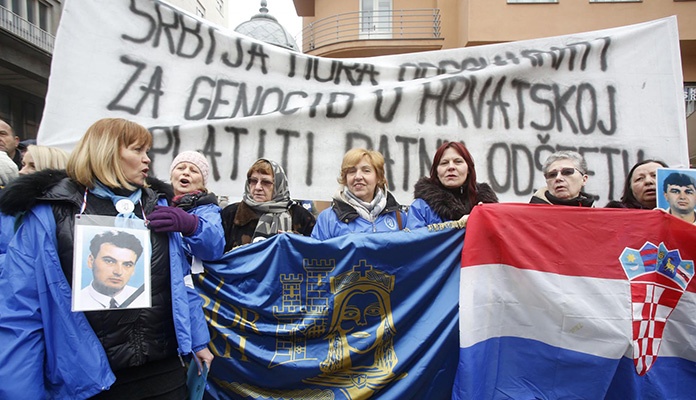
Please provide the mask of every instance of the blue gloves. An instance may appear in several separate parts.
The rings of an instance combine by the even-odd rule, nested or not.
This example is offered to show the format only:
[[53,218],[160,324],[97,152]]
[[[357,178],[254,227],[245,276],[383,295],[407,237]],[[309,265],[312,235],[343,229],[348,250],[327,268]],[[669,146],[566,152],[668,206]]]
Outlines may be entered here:
[[156,206],[153,212],[148,215],[149,227],[156,232],[180,232],[185,236],[190,236],[196,232],[198,225],[198,216],[188,213],[184,210],[179,208],[166,206]]

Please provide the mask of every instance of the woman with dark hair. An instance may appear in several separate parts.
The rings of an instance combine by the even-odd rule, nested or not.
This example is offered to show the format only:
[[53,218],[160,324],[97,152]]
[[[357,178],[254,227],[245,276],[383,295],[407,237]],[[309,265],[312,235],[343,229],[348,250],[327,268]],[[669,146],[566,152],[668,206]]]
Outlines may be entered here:
[[[66,171],[45,170],[17,178],[0,199],[0,212],[21,217],[20,224],[8,247],[0,284],[0,398],[18,398],[183,399],[187,397],[186,370],[181,357],[192,353],[209,366],[214,357],[207,347],[210,338],[202,307],[202,300],[195,290],[185,284],[189,270],[181,236],[194,232],[173,231],[166,233],[145,230],[146,222],[156,205],[165,206],[167,185],[162,182],[149,180],[151,135],[145,127],[125,119],[105,117],[91,125],[76,146],[69,158]],[[147,244],[149,259],[150,308],[130,308],[112,296],[109,308],[101,311],[72,311],[73,295],[81,285],[73,276],[73,269],[81,267],[80,242],[76,223],[86,219],[99,220],[101,225],[142,230]],[[115,273],[109,280],[118,284],[123,278]]]
[[632,167],[627,176],[625,182],[622,196],[620,201],[614,200],[610,201],[605,208],[653,209],[656,207],[657,184],[656,175],[657,168],[666,168],[669,166],[662,161],[652,159],[648,159],[637,163]]
[[407,226],[410,230],[437,223],[460,220],[464,216],[469,214],[475,205],[482,203],[498,203],[498,197],[487,183],[476,183],[476,174],[474,161],[469,151],[461,142],[445,142],[436,151],[430,171],[430,177],[423,177],[416,183],[414,193],[414,200],[410,207]]

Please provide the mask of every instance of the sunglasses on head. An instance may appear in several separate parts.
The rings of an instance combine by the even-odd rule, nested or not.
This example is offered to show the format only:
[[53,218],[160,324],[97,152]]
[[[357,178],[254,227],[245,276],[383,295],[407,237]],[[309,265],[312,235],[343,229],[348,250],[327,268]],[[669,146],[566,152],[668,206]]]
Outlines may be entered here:
[[[544,174],[545,179],[553,179],[557,177],[558,173],[559,173],[563,176],[570,176],[574,174],[577,169],[575,168],[567,167],[569,168],[563,168],[559,170],[555,170],[549,171]],[[579,169],[578,172],[580,172]]]

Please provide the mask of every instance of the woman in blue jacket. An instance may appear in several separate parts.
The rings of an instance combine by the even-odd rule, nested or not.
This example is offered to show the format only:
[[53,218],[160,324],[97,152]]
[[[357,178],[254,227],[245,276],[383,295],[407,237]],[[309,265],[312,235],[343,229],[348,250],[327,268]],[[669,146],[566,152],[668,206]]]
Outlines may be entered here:
[[474,206],[480,203],[498,203],[498,197],[487,183],[478,183],[473,158],[468,150],[461,142],[445,142],[437,150],[434,156],[429,177],[423,177],[416,183],[414,193],[414,200],[409,209],[408,229],[414,229],[448,221],[460,221],[464,224]]
[[384,167],[384,158],[380,152],[359,148],[349,150],[345,155],[342,162],[340,176],[338,180],[340,187],[333,197],[332,206],[320,213],[311,236],[317,239],[323,240],[355,232],[387,232],[401,230],[406,226],[406,213],[387,189]]
[[152,142],[152,135],[143,127],[127,120],[110,118],[97,121],[88,129],[71,154],[66,171],[46,170],[17,179],[0,199],[0,211],[21,217],[21,225],[9,244],[0,281],[0,384],[0,398],[126,398],[130,399],[151,398],[184,399],[186,395],[186,371],[181,356],[193,353],[209,365],[213,357],[207,346],[210,338],[198,294],[183,282],[189,271],[181,235],[198,235],[198,226],[185,232],[152,232],[149,236],[151,306],[146,308],[109,309],[85,312],[71,312],[73,280],[73,258],[77,215],[114,217],[114,222],[143,224],[156,205],[168,205],[160,190],[167,185],[151,186],[147,178],[150,160],[147,154]]
[[206,189],[210,167],[203,154],[193,151],[184,151],[176,156],[170,166],[170,180],[173,190],[172,207],[162,206],[156,206],[154,211],[148,217],[150,228],[158,232],[182,232],[185,248],[192,266],[192,273],[199,273],[203,272],[202,260],[216,260],[221,257],[224,251],[225,242],[221,216],[221,211],[215,194]]

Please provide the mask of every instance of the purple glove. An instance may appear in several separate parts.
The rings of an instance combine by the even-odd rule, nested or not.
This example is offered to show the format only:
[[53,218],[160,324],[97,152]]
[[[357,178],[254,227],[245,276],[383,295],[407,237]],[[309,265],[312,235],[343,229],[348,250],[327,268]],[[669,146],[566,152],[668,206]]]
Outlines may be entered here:
[[166,206],[156,206],[153,212],[150,213],[147,217],[149,221],[149,227],[156,232],[180,232],[185,236],[190,236],[196,232],[198,225],[198,216],[187,213],[185,210],[179,208]]

